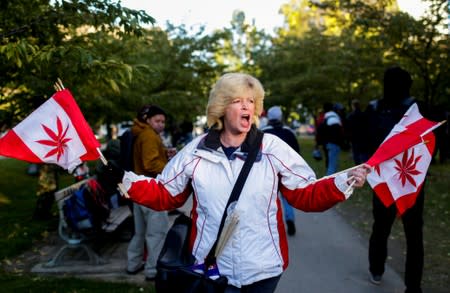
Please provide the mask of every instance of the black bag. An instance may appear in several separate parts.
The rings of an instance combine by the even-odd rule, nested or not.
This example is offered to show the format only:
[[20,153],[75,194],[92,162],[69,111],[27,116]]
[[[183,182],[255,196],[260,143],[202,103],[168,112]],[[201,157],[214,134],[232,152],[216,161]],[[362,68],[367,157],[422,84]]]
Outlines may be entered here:
[[[189,240],[191,225],[192,225],[191,218],[183,214],[180,214],[168,232],[162,249],[157,262],[157,272],[155,280],[155,287],[157,292],[198,293],[219,293],[224,292],[228,284],[227,277],[221,276],[213,280],[205,273],[197,273],[191,269],[196,260],[191,254],[189,248]],[[263,137],[263,133],[258,130],[255,145],[247,158],[238,177],[227,204],[228,207],[231,203],[237,201],[248,174],[256,158]],[[227,207],[225,208],[216,240],[205,261],[206,266],[213,264],[215,265],[215,258],[214,254],[217,243],[225,222]]]
[[339,145],[343,149],[348,149],[348,145],[345,138],[344,128],[341,124],[336,124],[328,125],[327,122],[328,118],[318,125],[316,132],[316,141],[318,145],[324,145],[324,146],[328,143],[333,143]]
[[195,259],[190,253],[188,245],[191,226],[191,218],[181,213],[175,220],[166,237],[164,245],[157,262],[157,274],[155,280],[155,287],[157,292],[181,292],[192,293],[197,292],[202,293],[211,292],[223,292],[227,284],[227,278],[222,276],[215,280],[211,279],[204,274],[197,273],[191,270],[191,267],[194,263]]

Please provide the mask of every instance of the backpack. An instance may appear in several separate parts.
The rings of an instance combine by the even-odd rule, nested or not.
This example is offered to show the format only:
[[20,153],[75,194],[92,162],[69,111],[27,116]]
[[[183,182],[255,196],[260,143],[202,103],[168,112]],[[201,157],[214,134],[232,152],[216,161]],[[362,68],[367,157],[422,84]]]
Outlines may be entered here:
[[102,224],[109,216],[110,210],[106,200],[105,195],[100,186],[96,180],[91,179],[87,183],[82,185],[79,189],[75,191],[71,197],[65,201],[63,208],[64,215],[69,226],[76,231],[93,231],[101,229]]
[[344,129],[343,126],[338,124],[328,125],[327,120],[331,117],[328,117],[321,123],[317,126],[316,135],[316,141],[318,145],[324,145],[328,143],[333,143],[338,145],[342,148],[346,150]]
[[120,142],[120,150],[119,165],[126,171],[132,171],[133,169],[133,149],[134,137],[131,131],[131,129],[127,129],[119,138]]

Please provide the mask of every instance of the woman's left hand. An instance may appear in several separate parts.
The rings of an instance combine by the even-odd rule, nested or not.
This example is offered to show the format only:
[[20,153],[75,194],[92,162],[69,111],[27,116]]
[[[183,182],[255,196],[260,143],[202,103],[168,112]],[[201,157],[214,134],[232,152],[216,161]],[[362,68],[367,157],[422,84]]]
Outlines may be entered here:
[[369,165],[365,164],[361,164],[359,167],[349,171],[347,174],[348,180],[347,178],[347,183],[353,185],[353,187],[362,187],[364,184],[366,180],[367,175],[371,172],[371,168]]

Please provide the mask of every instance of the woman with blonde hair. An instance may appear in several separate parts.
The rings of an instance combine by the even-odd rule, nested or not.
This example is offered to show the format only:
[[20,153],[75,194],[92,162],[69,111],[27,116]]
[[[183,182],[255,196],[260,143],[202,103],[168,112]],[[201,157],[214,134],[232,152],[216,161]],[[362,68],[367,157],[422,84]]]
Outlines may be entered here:
[[189,248],[198,264],[203,263],[215,242],[223,214],[235,182],[247,156],[253,150],[257,152],[256,160],[251,168],[238,200],[227,208],[228,214],[237,215],[239,221],[216,259],[216,264],[221,276],[226,276],[228,284],[224,292],[274,292],[281,275],[288,265],[288,244],[282,216],[282,209],[279,191],[292,206],[300,210],[314,212],[323,211],[348,198],[355,187],[360,187],[364,184],[368,169],[366,165],[328,179],[317,180],[314,173],[301,156],[276,136],[264,133],[262,143],[258,142],[256,138],[263,134],[258,130],[258,117],[263,108],[264,90],[260,82],[253,76],[242,73],[228,73],[219,78],[211,90],[206,111],[207,115],[208,132],[196,138],[179,152],[155,179],[113,169],[112,176],[123,183],[132,200],[156,210],[169,210],[181,207],[192,194],[193,200],[191,215],[193,225],[191,230]]

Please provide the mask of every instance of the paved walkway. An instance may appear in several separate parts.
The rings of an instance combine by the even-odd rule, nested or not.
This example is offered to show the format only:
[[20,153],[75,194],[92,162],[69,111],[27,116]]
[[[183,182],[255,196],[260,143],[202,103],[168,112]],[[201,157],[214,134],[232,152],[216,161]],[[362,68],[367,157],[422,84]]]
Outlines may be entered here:
[[304,213],[297,210],[296,215],[297,234],[293,237],[289,237],[290,265],[283,275],[276,293],[300,292],[319,293],[404,293],[404,286],[401,277],[388,266],[380,286],[373,285],[368,280],[367,242],[333,209],[321,213]]
[[[388,266],[381,286],[375,286],[368,282],[367,263],[367,242],[333,209],[323,213],[303,213],[297,210],[296,215],[297,235],[289,237],[290,257],[290,264],[283,276],[277,288],[277,293],[305,292],[310,293],[403,293],[404,287],[401,277]],[[48,260],[57,250],[62,243],[58,242],[54,246],[43,248],[42,252],[43,256],[41,262],[32,268],[32,272],[46,274],[71,274],[81,277],[102,279],[110,281],[122,281],[145,285],[143,273],[133,276],[125,274],[126,252],[127,243],[123,242],[110,245],[103,250],[101,256],[107,263],[103,265],[91,266],[82,261],[67,260],[67,265],[50,268],[45,266]]]

